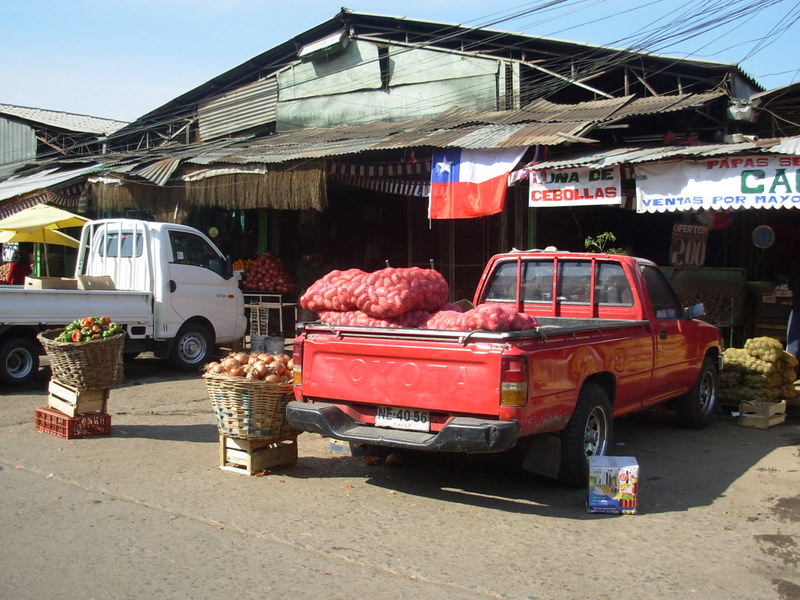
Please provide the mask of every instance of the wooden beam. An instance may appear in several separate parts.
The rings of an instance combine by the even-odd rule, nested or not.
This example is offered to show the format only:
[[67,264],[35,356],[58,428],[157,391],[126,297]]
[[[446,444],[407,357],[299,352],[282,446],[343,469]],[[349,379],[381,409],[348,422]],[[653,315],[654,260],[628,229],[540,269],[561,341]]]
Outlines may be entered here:
[[616,97],[598,89],[567,77],[540,66],[530,63],[525,63],[529,66],[534,69],[551,76],[582,88],[609,99],[615,98]]

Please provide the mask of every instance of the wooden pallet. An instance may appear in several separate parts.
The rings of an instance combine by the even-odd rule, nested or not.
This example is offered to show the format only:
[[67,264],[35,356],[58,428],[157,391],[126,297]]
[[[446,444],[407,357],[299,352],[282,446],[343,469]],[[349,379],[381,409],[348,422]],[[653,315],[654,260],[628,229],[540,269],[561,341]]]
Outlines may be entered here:
[[48,406],[71,417],[81,414],[105,413],[110,392],[109,388],[100,388],[86,389],[76,388],[62,383],[55,379],[51,379],[48,388]]
[[252,475],[263,470],[282,465],[293,464],[298,460],[297,437],[276,440],[264,439],[248,439],[236,438],[220,435],[220,465],[221,469],[248,475]]

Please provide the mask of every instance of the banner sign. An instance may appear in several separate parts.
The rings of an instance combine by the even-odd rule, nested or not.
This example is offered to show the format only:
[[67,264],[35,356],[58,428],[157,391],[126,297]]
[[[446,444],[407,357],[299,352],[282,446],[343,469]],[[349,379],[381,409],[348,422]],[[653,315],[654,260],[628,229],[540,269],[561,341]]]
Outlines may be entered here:
[[637,212],[642,213],[669,212],[688,210],[714,210],[760,208],[800,208],[800,156],[760,156],[717,157],[691,162],[676,162],[635,165]]
[[621,205],[623,200],[621,187],[620,166],[615,166],[596,169],[583,168],[551,170],[532,170],[529,179],[529,207],[551,206],[555,207],[568,206]]

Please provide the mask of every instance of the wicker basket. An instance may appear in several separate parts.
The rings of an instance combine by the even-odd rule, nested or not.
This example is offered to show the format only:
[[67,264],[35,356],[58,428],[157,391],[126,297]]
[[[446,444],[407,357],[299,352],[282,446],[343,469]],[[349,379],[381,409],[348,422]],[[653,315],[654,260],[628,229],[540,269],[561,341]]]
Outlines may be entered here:
[[295,437],[301,432],[288,424],[285,415],[286,404],[292,399],[292,383],[279,384],[227,375],[206,374],[204,377],[217,421],[220,433],[230,437],[249,439],[283,439]]
[[63,329],[52,329],[40,333],[38,337],[50,360],[53,378],[66,385],[81,389],[107,388],[122,382],[124,378],[124,372],[122,356],[125,334],[120,334],[87,342],[60,342],[55,339],[62,333]]

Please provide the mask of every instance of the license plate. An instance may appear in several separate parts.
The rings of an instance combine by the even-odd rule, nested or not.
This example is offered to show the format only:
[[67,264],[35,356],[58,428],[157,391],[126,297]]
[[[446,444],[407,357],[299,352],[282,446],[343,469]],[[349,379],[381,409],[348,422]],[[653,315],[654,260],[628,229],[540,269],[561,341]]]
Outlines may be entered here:
[[430,431],[430,415],[428,411],[406,408],[402,408],[380,406],[376,407],[375,426],[407,430],[422,431],[426,432]]

